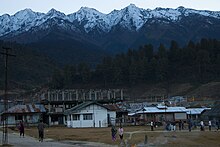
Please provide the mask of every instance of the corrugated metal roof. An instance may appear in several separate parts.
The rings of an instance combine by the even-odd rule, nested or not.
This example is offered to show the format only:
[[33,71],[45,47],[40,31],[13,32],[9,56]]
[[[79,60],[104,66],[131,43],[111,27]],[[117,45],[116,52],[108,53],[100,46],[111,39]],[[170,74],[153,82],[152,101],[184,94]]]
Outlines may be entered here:
[[210,111],[203,112],[205,113],[203,114],[204,116],[204,114],[208,116],[220,118],[220,103],[216,103],[214,107],[212,107]]
[[164,112],[169,113],[174,112],[172,113],[179,112],[187,112],[187,109],[184,107],[163,107],[163,110],[162,107],[157,108],[159,107],[145,107],[141,110],[136,112],[135,114],[148,113],[166,113]]
[[187,109],[187,114],[192,114],[193,115],[200,114],[204,111],[207,110],[211,110],[211,108],[191,108]]
[[46,112],[46,110],[44,106],[40,104],[28,104],[26,105],[17,105],[10,108],[8,110],[6,113],[31,113],[42,112]]
[[112,111],[123,111],[117,106],[119,105],[113,104],[108,104],[104,105],[105,107]]

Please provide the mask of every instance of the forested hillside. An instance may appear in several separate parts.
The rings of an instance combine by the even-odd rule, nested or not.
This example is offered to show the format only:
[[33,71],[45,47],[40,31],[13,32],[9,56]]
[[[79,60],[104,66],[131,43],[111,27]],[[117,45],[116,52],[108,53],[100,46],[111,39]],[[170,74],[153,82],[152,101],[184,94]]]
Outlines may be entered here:
[[81,85],[87,86],[90,85],[96,85],[108,87],[115,86],[131,86],[137,84],[143,84],[161,83],[161,82],[169,84],[170,83],[182,83],[186,82],[199,84],[206,83],[212,81],[216,81],[220,80],[220,41],[213,39],[201,39],[201,41],[196,43],[191,41],[183,47],[179,47],[176,41],[171,41],[169,49],[162,44],[155,50],[151,44],[143,46],[138,49],[129,49],[127,53],[118,54],[114,57],[105,57],[101,63],[97,65],[95,69],[90,68],[89,64],[83,63],[76,65],[71,65],[63,67],[63,72],[58,71],[54,72],[50,86],[52,88],[70,88]]
[[[0,41],[0,52],[5,52],[2,47],[8,47],[12,49],[8,51],[10,52],[8,53],[16,55],[16,57],[9,57],[8,60],[8,85],[9,89],[17,88],[18,89],[29,89],[34,88],[40,86],[49,82],[51,75],[55,69],[57,69],[56,65],[47,57],[46,56],[36,52],[32,50],[32,49],[20,44],[9,42]],[[3,89],[4,85],[4,78],[5,80],[4,74],[5,68],[4,70],[5,61],[4,57],[1,53],[0,58],[0,89]]]

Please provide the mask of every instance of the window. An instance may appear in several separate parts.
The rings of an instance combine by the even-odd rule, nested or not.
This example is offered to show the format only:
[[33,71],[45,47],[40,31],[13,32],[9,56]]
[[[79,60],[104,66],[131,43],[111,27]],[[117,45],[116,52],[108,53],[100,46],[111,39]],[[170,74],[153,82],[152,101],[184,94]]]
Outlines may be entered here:
[[16,121],[19,120],[23,120],[22,117],[22,115],[15,115],[15,119]]
[[80,120],[80,115],[78,114],[74,114],[72,115],[73,119],[74,120]]
[[92,120],[92,114],[83,114],[83,120]]

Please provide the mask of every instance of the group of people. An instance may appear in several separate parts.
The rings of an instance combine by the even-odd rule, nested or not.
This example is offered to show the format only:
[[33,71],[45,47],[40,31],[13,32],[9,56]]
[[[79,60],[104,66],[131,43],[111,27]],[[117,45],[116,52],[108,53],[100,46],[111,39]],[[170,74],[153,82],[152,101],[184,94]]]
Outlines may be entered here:
[[[217,131],[219,130],[220,126],[218,119],[216,122],[216,120],[214,121],[209,120],[208,123],[208,127],[210,132],[212,130],[212,126],[216,127]],[[205,125],[202,119],[200,122],[200,129],[201,131],[205,131]]]
[[[197,126],[197,124],[195,120],[194,122],[190,119],[189,119],[185,122],[181,120],[179,121],[178,122],[179,129],[180,131],[185,129],[184,124],[185,123],[187,123],[189,132],[191,131],[193,126],[194,126],[195,129]],[[220,127],[219,122],[220,121],[213,121],[209,120],[207,124],[209,129],[209,131],[211,131],[213,126],[215,126],[218,131]],[[175,131],[176,122],[167,122],[166,125],[165,129],[169,131]],[[201,120],[199,124],[201,132],[202,131],[206,130],[205,129],[205,124],[203,120]]]
[[[112,141],[116,141],[117,131],[116,127],[113,125],[112,126],[111,131],[112,137]],[[123,141],[123,136],[124,130],[122,126],[120,124],[120,128],[119,126],[118,132],[121,142]]]
[[[44,134],[44,130],[45,126],[42,120],[41,119],[37,127],[38,128],[39,140],[41,142],[43,142]],[[20,137],[22,137],[23,136],[24,138],[24,125],[23,121],[20,121],[18,128],[20,133]]]

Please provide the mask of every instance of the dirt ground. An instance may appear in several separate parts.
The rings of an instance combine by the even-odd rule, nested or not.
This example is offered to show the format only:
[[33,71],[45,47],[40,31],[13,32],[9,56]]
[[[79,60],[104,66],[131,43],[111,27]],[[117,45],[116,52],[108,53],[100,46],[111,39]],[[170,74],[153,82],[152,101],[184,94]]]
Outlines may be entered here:
[[[124,128],[124,140],[126,144],[133,145],[137,145],[146,144],[149,146],[185,146],[189,147],[202,146],[210,146],[208,147],[220,146],[220,130],[216,132],[216,129],[212,129],[212,131],[208,131],[208,128],[204,131],[200,131],[199,129],[195,129],[190,132],[188,130],[178,131],[180,130],[172,131],[164,131],[162,127],[161,128],[157,128],[153,131],[150,131],[150,126],[129,126]],[[45,128],[45,138],[50,138],[59,141],[67,140],[82,141],[99,142],[114,145],[120,145],[120,140],[118,136],[116,141],[114,143],[111,139],[111,127],[105,128],[78,128],[56,127]],[[29,128],[25,128],[25,134],[34,137],[38,138],[38,133],[36,127],[31,127]]]

